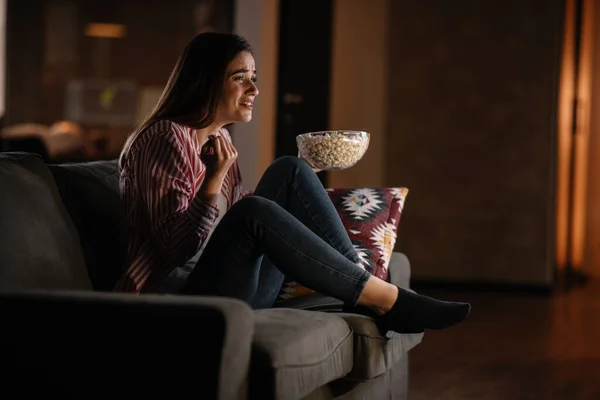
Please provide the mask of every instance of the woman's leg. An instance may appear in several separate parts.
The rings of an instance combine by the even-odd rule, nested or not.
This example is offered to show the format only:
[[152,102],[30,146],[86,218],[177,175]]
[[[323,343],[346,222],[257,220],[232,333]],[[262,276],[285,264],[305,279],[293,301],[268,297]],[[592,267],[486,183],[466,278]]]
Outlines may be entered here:
[[[286,210],[323,240],[340,253],[355,264],[361,261],[340,219],[338,214],[325,189],[315,173],[306,162],[297,157],[285,156],[274,161],[264,173],[253,194],[273,201]],[[275,267],[268,257],[263,257],[254,306],[259,309],[273,306],[284,280],[284,275],[279,269]]]
[[468,304],[443,302],[410,293],[370,275],[329,245],[291,214],[272,201],[254,196],[241,200],[233,205],[217,226],[198,263],[186,281],[182,293],[234,297],[253,304],[257,289],[260,265],[255,262],[264,254],[285,274],[306,287],[339,299],[350,305],[360,304],[380,313],[388,329],[397,331],[404,328],[441,329],[461,321],[468,315],[470,308]]
[[256,296],[261,265],[257,262],[263,254],[269,258],[281,273],[312,289],[332,296],[353,304],[356,304],[369,275],[329,245],[296,218],[273,201],[257,196],[252,196],[239,201],[232,206],[218,224],[196,266],[188,278],[183,292],[234,297],[253,304]]
[[309,165],[298,157],[284,156],[274,161],[264,173],[253,194],[273,201],[289,212],[318,236],[347,258],[355,263],[361,262],[352,244],[335,208],[322,184]]

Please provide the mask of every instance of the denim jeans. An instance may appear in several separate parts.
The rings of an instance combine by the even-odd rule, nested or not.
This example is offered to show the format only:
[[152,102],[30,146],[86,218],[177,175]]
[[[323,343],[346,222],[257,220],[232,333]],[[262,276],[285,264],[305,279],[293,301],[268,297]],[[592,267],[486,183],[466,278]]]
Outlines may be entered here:
[[306,162],[296,157],[286,156],[275,160],[264,173],[253,195],[239,200],[225,214],[216,228],[199,260],[187,279],[181,293],[232,297],[246,301],[254,308],[267,308],[273,305],[286,277],[320,293],[334,297],[350,305],[356,304],[370,274],[356,265],[360,260],[328,195],[318,178]]

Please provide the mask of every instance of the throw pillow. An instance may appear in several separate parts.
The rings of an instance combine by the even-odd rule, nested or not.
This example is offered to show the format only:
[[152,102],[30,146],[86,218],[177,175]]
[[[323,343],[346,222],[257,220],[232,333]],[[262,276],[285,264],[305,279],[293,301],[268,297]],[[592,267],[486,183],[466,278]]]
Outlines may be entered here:
[[53,176],[64,204],[77,229],[87,268],[94,290],[101,291],[112,291],[118,278],[122,272],[123,246],[121,227],[121,222],[119,188],[119,178],[117,160],[103,160],[96,161],[47,165]]
[[90,290],[91,286],[87,272],[76,229],[64,206],[52,176],[40,156],[29,153],[13,152],[0,154],[0,228],[3,234],[0,244],[0,252],[2,259],[0,263],[0,290],[18,291],[39,289],[56,290]]
[[[364,268],[370,273],[384,280],[388,280],[388,267],[397,237],[397,231],[406,198],[408,194],[408,189],[404,187],[386,188],[327,189],[328,194],[336,209],[360,258]],[[314,293],[315,292],[293,281],[285,281],[278,297],[278,302]]]

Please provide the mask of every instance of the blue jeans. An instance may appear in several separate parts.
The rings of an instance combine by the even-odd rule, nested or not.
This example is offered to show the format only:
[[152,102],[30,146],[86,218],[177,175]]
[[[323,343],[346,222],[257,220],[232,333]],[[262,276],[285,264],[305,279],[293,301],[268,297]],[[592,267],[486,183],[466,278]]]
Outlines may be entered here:
[[246,301],[254,308],[265,308],[272,307],[286,277],[320,293],[334,297],[350,305],[356,304],[370,274],[356,265],[360,260],[326,191],[316,175],[306,162],[296,157],[286,156],[275,160],[265,172],[252,196],[242,199],[233,205],[223,217],[213,233],[203,253],[187,279],[181,293],[232,297]]

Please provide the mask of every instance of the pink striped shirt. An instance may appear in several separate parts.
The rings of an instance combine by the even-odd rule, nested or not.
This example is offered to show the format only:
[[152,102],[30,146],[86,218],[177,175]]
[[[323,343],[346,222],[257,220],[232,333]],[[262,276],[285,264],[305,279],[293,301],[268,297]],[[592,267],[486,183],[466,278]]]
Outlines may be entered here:
[[[182,265],[200,250],[219,216],[219,209],[196,196],[205,176],[206,168],[200,158],[200,147],[195,139],[192,129],[170,121],[159,121],[150,126],[135,141],[128,152],[120,172],[120,186],[123,217],[128,242],[125,269],[114,290],[129,292],[152,292],[154,287],[160,284],[174,268]],[[229,170],[223,184],[222,193],[227,201],[227,209],[246,194],[242,194],[241,175],[237,160]],[[231,137],[225,128],[219,133],[231,142]]]

